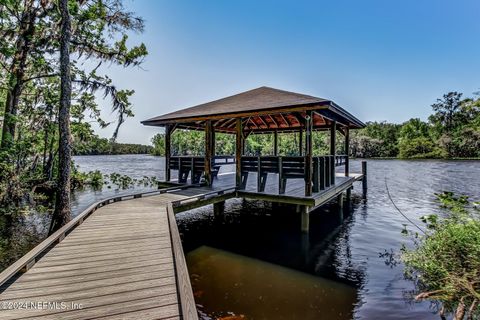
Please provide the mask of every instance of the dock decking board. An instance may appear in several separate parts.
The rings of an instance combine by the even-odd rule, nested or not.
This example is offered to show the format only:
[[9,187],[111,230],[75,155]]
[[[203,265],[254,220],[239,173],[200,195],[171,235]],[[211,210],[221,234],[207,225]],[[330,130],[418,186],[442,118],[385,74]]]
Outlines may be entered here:
[[[65,302],[68,307],[64,310],[57,309],[29,310],[24,309],[8,310],[0,310],[0,319],[93,319],[105,317],[105,319],[178,319],[182,318],[174,253],[177,249],[172,247],[171,231],[166,205],[173,200],[183,199],[187,195],[163,194],[162,195],[117,202],[98,209],[80,225],[75,228],[57,245],[48,252],[27,272],[15,279],[0,295],[0,299],[3,303],[14,302]],[[71,309],[71,302],[82,305],[82,309]]]

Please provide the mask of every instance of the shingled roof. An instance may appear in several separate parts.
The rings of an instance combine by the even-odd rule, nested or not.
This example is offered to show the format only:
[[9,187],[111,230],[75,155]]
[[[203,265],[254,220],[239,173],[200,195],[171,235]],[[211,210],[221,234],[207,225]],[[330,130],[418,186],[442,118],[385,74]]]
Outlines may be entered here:
[[302,126],[302,119],[308,110],[314,111],[314,128],[326,127],[331,121],[336,120],[339,124],[353,128],[359,128],[365,126],[362,122],[330,100],[292,92],[285,91],[268,87],[262,87],[210,102],[183,109],[143,121],[142,124],[153,126],[162,126],[175,123],[177,127],[202,130],[202,123],[207,120],[215,120],[214,126],[218,131],[229,132],[234,132],[235,118],[245,118],[245,129],[252,131],[293,130]]

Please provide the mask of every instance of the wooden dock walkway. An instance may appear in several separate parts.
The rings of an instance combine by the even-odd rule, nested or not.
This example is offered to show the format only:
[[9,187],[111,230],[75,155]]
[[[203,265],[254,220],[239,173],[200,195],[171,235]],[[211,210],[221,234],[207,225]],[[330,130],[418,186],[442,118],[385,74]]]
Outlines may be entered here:
[[303,181],[294,178],[287,186],[286,193],[279,195],[274,173],[263,191],[257,192],[254,176],[242,191],[234,186],[234,174],[220,174],[212,186],[177,184],[176,186],[147,193],[115,197],[95,203],[0,274],[0,319],[163,319],[198,319],[196,308],[180,237],[174,213],[215,203],[214,211],[217,216],[218,205],[232,198],[246,198],[299,205],[302,209],[302,231],[308,232],[308,212],[352,188],[353,183],[362,179],[363,174],[352,174],[349,178],[337,173],[337,183],[309,196],[303,194]]
[[[73,229],[64,239],[58,238],[55,242],[61,241],[41,257],[37,256],[38,261],[26,272],[15,278],[5,279],[5,275],[9,275],[27,260],[34,257],[35,253],[4,271],[1,278],[4,290],[0,295],[0,319],[174,319],[197,319],[197,315],[180,239],[170,201],[183,199],[188,196],[171,193],[165,193],[160,195],[116,202],[97,209],[82,223]],[[47,244],[38,246],[44,249]]]

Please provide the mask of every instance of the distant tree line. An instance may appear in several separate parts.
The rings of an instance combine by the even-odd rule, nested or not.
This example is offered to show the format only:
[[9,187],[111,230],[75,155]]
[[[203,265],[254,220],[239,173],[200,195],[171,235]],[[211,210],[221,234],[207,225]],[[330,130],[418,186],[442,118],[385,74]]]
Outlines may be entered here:
[[366,128],[352,131],[351,147],[350,154],[359,157],[389,157],[412,158],[480,158],[480,101],[479,97],[462,99],[462,94],[457,92],[449,92],[432,105],[433,112],[426,122],[416,118],[411,119],[401,124],[396,124],[384,122],[368,122]]
[[108,155],[131,154],[149,154],[153,152],[153,147],[148,145],[136,144],[122,143],[118,143],[106,138],[101,138],[95,135],[86,141],[80,141],[74,142],[72,151],[74,155]]
[[[449,92],[432,105],[433,112],[426,122],[416,118],[411,119],[401,124],[382,122],[367,122],[365,129],[351,130],[349,155],[356,157],[375,158],[476,158],[480,157],[480,97],[462,99],[462,94],[457,92]],[[204,151],[204,133],[200,131],[176,130],[172,136],[172,155],[202,155]],[[273,155],[273,134],[252,134],[246,139],[245,154],[250,155]],[[295,133],[282,133],[278,135],[279,155],[299,155],[299,132]],[[235,135],[216,133],[216,154],[227,155],[233,155],[235,151]],[[328,132],[319,131],[313,133],[313,154],[320,155],[329,153],[330,138]],[[164,155],[164,134],[157,134],[152,139],[153,146],[152,153],[156,155]],[[337,135],[337,154],[345,154],[344,140],[341,135]]]

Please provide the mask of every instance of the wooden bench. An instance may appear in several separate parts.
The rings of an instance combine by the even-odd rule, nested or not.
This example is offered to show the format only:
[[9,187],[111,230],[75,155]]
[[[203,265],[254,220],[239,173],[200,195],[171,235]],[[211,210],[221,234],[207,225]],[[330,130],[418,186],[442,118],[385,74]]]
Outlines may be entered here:
[[[203,157],[197,157],[180,156],[176,157],[171,157],[170,160],[169,166],[171,170],[178,170],[178,183],[187,183],[188,177],[190,177],[191,184],[196,184],[200,183],[204,175],[205,169],[205,161]],[[220,169],[220,165],[216,164],[212,164],[212,177],[217,178]]]
[[279,194],[284,194],[285,192],[287,181],[289,179],[301,179],[299,178],[305,179],[305,157],[301,156],[290,156],[288,157],[280,157],[279,166]]
[[257,173],[257,192],[264,192],[269,172],[270,173],[278,173],[279,177],[279,193],[284,195],[285,191],[286,185],[288,179],[294,179],[305,178],[305,157],[295,157],[261,156],[243,156],[241,160],[241,177],[240,190],[245,190],[247,184],[249,173],[253,172]]

